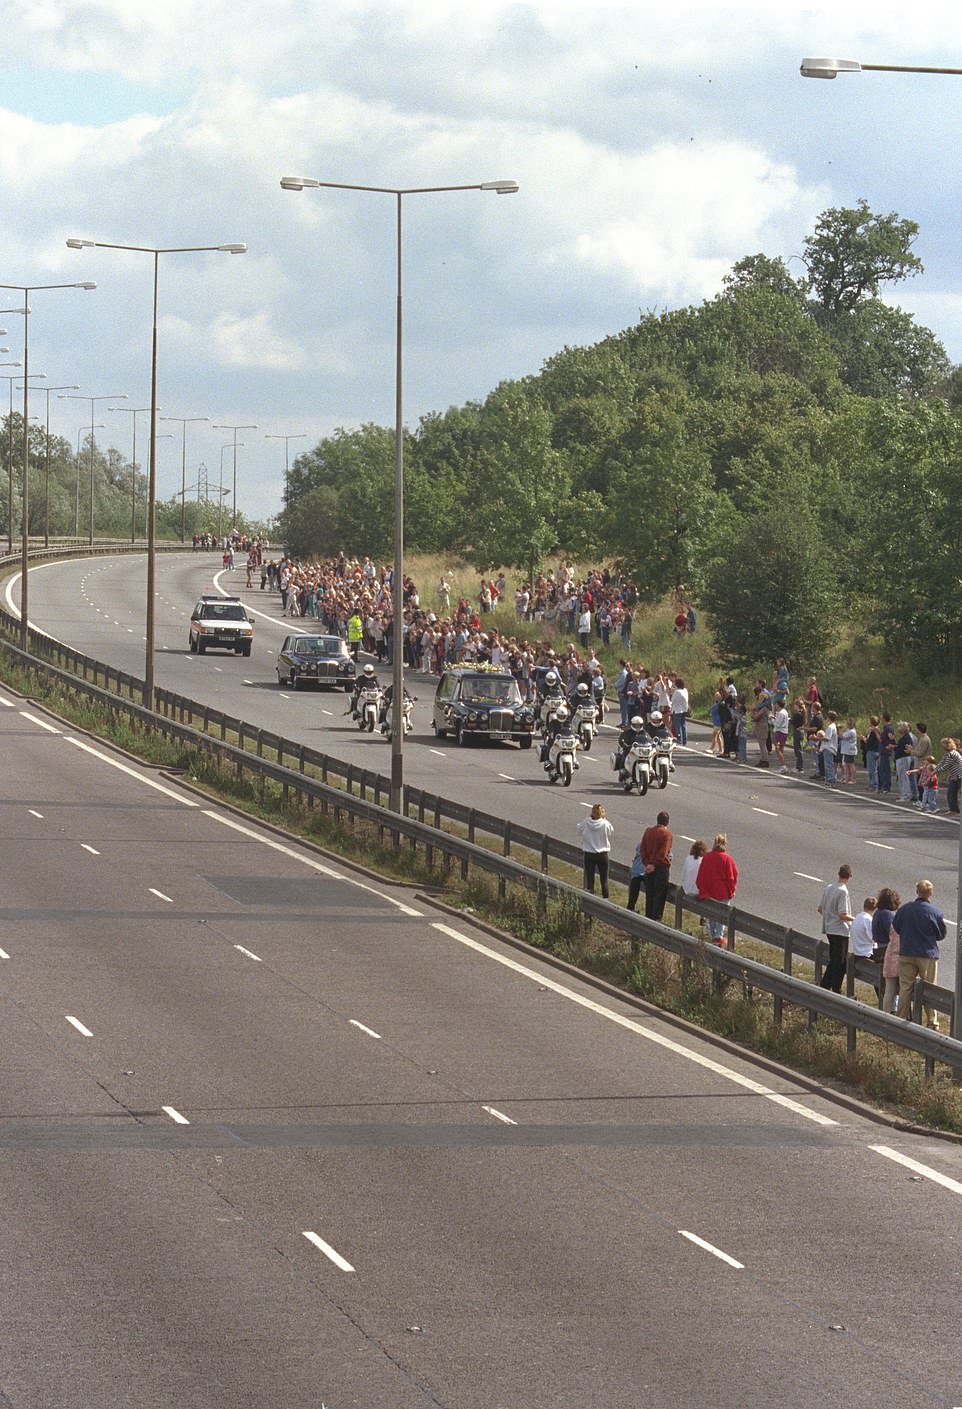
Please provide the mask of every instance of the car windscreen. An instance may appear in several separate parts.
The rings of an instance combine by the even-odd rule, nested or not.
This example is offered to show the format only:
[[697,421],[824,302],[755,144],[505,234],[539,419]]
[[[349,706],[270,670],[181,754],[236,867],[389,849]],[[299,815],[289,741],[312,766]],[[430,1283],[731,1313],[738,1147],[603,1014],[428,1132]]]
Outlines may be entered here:
[[513,706],[521,703],[520,691],[514,679],[493,679],[480,678],[463,680],[460,698],[465,704],[472,704]]
[[342,651],[342,643],[340,637],[310,637],[298,639],[294,644],[293,649],[298,654],[312,656],[325,656],[340,655]]
[[202,614],[205,619],[232,621],[247,621],[246,613],[243,607],[239,605],[206,604]]

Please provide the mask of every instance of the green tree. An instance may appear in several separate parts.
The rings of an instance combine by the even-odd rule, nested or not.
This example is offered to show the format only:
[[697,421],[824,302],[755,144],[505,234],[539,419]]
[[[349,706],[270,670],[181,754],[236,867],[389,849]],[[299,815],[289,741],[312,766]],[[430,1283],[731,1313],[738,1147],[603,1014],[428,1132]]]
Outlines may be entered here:
[[832,316],[854,308],[865,298],[878,296],[880,284],[901,281],[923,270],[922,262],[910,249],[919,231],[917,223],[892,213],[882,216],[871,211],[866,200],[861,199],[855,208],[833,208],[821,213],[814,232],[805,239],[805,262],[808,272],[808,285],[821,312]]
[[716,646],[725,662],[744,670],[782,654],[794,669],[818,666],[832,647],[841,619],[840,601],[833,574],[834,547],[805,506],[797,503],[788,516],[778,507],[750,520],[742,520],[724,548],[710,564],[706,582]]
[[840,374],[845,384],[860,395],[883,399],[891,397],[924,397],[940,394],[950,376],[950,364],[943,346],[929,329],[916,323],[911,315],[871,297],[851,309],[840,312],[832,322],[831,334],[838,358]]

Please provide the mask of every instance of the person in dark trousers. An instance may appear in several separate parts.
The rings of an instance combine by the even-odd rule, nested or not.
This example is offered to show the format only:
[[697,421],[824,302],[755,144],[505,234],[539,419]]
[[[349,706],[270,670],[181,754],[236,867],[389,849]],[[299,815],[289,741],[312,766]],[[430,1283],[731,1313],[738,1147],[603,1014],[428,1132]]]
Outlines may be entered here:
[[817,911],[822,917],[822,929],[829,943],[829,962],[820,981],[821,987],[840,993],[846,969],[849,936],[854,918],[848,884],[853,874],[851,866],[844,864],[839,869],[837,881],[830,882],[825,886]]
[[663,811],[658,813],[655,826],[646,829],[641,840],[641,856],[644,864],[645,908],[646,918],[661,921],[667,897],[672,852],[673,836],[669,828],[669,814]]
[[599,803],[592,807],[590,816],[580,819],[576,825],[581,838],[584,867],[584,884],[586,889],[593,893],[596,873],[600,880],[602,897],[607,899],[609,894],[608,875],[612,833],[612,824],[607,820],[604,807]]

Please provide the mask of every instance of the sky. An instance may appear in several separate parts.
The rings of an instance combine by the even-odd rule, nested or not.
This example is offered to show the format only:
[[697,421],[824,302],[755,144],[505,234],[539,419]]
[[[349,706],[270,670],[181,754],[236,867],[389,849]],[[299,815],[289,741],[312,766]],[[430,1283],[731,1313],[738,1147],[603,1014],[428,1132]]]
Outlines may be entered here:
[[[394,197],[333,189],[281,190],[283,175],[378,187],[473,185],[506,177],[520,183],[517,195],[468,190],[403,197],[404,422],[485,396],[502,380],[532,375],[562,347],[592,344],[635,323],[640,316],[713,298],[732,264],[748,253],[780,255],[799,276],[804,239],[824,209],[858,202],[917,221],[924,274],[885,293],[937,333],[953,361],[962,362],[962,199],[958,134],[962,131],[962,77],[863,72],[824,82],[800,77],[801,58],[821,54],[869,63],[962,67],[962,5],[776,4],[441,3],[425,0],[0,0],[0,286],[96,280],[97,290],[39,290],[30,296],[30,370],[88,397],[128,396],[127,402],[50,399],[51,429],[75,444],[81,425],[104,422],[97,441],[131,455],[133,417],[106,408],[149,406],[153,259],[146,253],[66,248],[69,237],[154,248],[246,242],[248,253],[169,253],[159,257],[158,396],[161,416],[210,418],[186,425],[187,485],[196,485],[202,464],[213,496],[232,481],[234,430],[238,425],[238,509],[258,520],[280,511],[285,462],[340,427],[394,423],[396,277]],[[158,426],[158,495],[180,490],[185,428],[176,421]],[[23,317],[0,313],[6,362],[22,358]],[[146,415],[138,416],[138,462],[145,463]],[[0,290],[0,308],[23,303],[17,290]],[[46,397],[34,393],[31,414],[46,416]],[[12,385],[0,383],[0,415]]]

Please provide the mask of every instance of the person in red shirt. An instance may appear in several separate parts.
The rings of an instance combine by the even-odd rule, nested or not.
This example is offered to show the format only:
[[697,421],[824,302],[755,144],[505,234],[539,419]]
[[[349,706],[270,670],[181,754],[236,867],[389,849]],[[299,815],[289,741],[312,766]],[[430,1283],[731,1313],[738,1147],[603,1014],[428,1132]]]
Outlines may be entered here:
[[[725,834],[717,834],[712,850],[706,853],[701,862],[696,881],[698,898],[714,900],[729,905],[736,894],[738,872],[734,859],[727,853],[727,838]],[[725,945],[725,920],[710,918],[707,922],[710,936],[713,942]]]
[[668,891],[670,866],[672,857],[673,835],[668,826],[670,818],[666,810],[658,813],[655,826],[647,828],[643,834],[640,845],[640,854],[644,867],[645,907],[645,917],[658,921],[662,919]]

